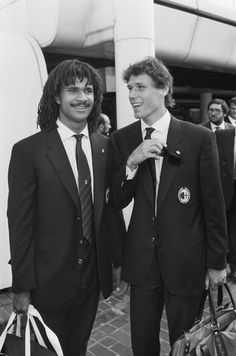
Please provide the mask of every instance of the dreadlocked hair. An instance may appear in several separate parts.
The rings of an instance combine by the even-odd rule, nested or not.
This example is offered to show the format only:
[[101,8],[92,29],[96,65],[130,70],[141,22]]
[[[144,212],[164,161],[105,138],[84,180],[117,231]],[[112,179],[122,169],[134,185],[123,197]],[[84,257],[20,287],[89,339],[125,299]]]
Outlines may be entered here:
[[50,73],[44,87],[42,96],[38,108],[38,112],[37,125],[43,130],[49,130],[56,127],[56,121],[59,115],[59,104],[57,104],[55,98],[59,96],[63,87],[75,84],[77,77],[81,82],[85,78],[87,79],[87,83],[93,85],[94,93],[94,104],[91,112],[87,119],[89,131],[92,132],[96,130],[101,111],[101,104],[103,97],[102,83],[99,76],[93,67],[86,63],[80,61],[76,59],[66,60],[57,65]]

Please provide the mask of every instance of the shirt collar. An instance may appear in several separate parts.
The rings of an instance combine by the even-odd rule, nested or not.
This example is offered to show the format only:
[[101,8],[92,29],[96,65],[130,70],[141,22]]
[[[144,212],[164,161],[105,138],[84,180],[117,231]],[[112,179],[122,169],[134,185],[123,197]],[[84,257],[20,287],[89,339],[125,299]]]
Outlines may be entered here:
[[141,128],[143,136],[143,138],[146,134],[146,128],[151,127],[160,132],[167,132],[169,128],[171,118],[170,114],[168,110],[166,110],[166,112],[160,119],[156,121],[153,125],[149,126],[142,120],[141,121]]
[[211,122],[211,126],[214,130],[217,126],[218,127],[222,129],[225,129],[225,125],[224,121],[219,125],[215,125],[215,124]]
[[[58,133],[59,133],[62,140],[63,141],[68,140],[66,139],[70,138],[76,134],[75,132],[70,129],[64,124],[58,118],[56,122],[56,123],[58,127]],[[89,135],[87,123],[85,127],[80,133],[82,134],[86,137],[89,138]]]

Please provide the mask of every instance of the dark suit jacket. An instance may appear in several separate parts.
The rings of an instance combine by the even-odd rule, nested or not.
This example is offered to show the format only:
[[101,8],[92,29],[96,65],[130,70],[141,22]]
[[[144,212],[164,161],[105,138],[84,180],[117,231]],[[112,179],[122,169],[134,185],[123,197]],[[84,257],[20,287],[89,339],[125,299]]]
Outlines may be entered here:
[[[14,145],[9,168],[9,189],[8,212],[12,269],[13,275],[13,292],[31,291],[34,304],[44,310],[51,311],[64,309],[73,302],[78,284],[79,277],[77,267],[81,252],[81,248],[79,244],[82,234],[80,203],[78,191],[74,176],[66,152],[56,129],[38,133],[21,141]],[[99,281],[104,297],[108,297],[112,290],[112,270],[110,248],[110,228],[113,222],[105,217],[104,212],[110,216],[107,204],[108,198],[108,173],[107,160],[109,148],[109,139],[101,134],[93,133],[90,137],[92,151],[94,180],[94,220],[98,271]]]
[[[209,129],[211,129],[211,126],[210,121],[206,121],[208,122],[201,123],[200,125]],[[229,129],[234,127],[233,125],[225,120],[224,119],[225,123],[225,129]]]
[[216,137],[219,155],[221,180],[224,196],[225,203],[227,211],[229,209],[231,204],[234,192],[234,149],[235,131],[234,127],[227,130],[218,130],[216,133]]
[[230,125],[234,127],[234,126],[231,122],[228,116],[225,116],[224,120],[225,122],[230,124]]
[[[217,150],[215,136],[211,131],[189,123],[180,121],[172,117],[167,138],[168,152],[164,157],[159,186],[157,205],[157,218],[154,217],[154,212],[151,177],[147,161],[140,164],[134,180],[126,180],[126,162],[129,155],[142,141],[141,126],[139,121],[132,124],[113,133],[111,137],[114,163],[113,169],[112,194],[113,203],[118,208],[124,208],[134,197],[134,206],[126,238],[123,266],[123,274],[125,280],[135,284],[141,284],[147,276],[151,264],[156,244],[160,270],[165,286],[170,293],[176,295],[200,295],[204,287],[204,283],[206,268],[223,269],[226,265],[226,221],[222,190],[220,180]],[[189,191],[190,195],[185,204],[181,202],[182,187]]]

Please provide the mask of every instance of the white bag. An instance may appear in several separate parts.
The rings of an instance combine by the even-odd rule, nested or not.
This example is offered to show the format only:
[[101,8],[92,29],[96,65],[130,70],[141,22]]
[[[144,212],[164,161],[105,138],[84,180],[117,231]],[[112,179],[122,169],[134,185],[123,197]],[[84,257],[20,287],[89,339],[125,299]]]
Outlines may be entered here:
[[[25,356],[31,356],[30,329],[30,322],[35,335],[37,340],[39,344],[43,347],[47,348],[43,339],[40,333],[34,318],[38,318],[45,330],[48,339],[55,351],[58,356],[63,356],[63,352],[59,342],[58,338],[54,332],[45,324],[41,316],[38,311],[34,307],[34,306],[30,304],[28,309],[26,326],[25,331]],[[17,316],[15,312],[12,312],[5,328],[0,337],[0,351],[1,353],[8,331],[9,333],[14,321]],[[19,322],[17,328],[16,335],[19,336]]]

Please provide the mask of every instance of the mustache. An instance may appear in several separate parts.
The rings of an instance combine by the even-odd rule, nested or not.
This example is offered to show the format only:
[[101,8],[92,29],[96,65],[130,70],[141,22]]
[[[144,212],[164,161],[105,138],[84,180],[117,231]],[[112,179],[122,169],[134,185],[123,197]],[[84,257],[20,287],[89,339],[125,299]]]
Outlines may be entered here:
[[78,105],[89,106],[89,101],[87,100],[76,100],[72,102],[72,105]]

